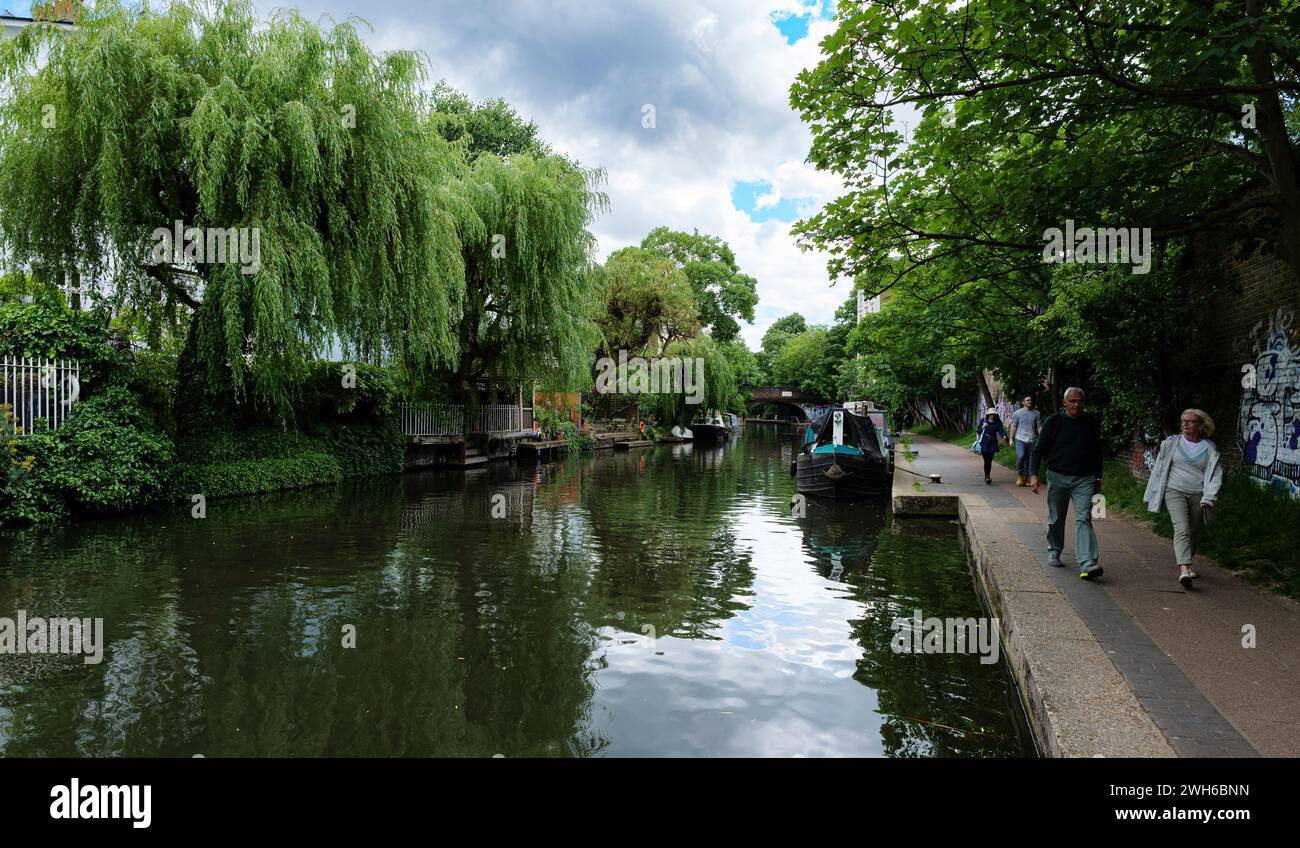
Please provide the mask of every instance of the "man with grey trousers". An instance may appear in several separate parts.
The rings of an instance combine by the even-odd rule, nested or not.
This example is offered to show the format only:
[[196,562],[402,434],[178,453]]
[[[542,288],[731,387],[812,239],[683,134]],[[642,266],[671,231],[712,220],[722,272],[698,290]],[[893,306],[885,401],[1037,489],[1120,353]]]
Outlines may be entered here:
[[1101,493],[1103,459],[1100,420],[1084,411],[1085,397],[1083,389],[1072,387],[1065,392],[1065,413],[1051,416],[1043,425],[1032,458],[1030,487],[1036,495],[1041,490],[1037,471],[1044,460],[1047,467],[1049,522],[1047,532],[1050,566],[1061,567],[1066,514],[1072,501],[1075,513],[1075,551],[1081,579],[1092,579],[1102,576],[1103,570],[1099,563],[1098,543],[1092,524],[1093,495]]

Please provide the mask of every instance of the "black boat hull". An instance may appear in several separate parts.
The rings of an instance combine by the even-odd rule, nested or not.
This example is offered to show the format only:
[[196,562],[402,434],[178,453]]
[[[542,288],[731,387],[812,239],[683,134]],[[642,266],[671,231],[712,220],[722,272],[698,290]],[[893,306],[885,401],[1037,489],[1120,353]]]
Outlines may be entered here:
[[726,441],[730,435],[726,428],[714,425],[698,424],[700,425],[692,424],[689,428],[693,435],[693,441],[707,443],[718,443]]
[[[797,492],[810,496],[843,499],[859,499],[885,497],[891,493],[892,479],[887,461],[879,458],[840,453],[836,454],[824,453],[820,454],[802,454],[796,458],[796,470]],[[832,465],[837,465],[843,475],[836,479],[826,476]]]

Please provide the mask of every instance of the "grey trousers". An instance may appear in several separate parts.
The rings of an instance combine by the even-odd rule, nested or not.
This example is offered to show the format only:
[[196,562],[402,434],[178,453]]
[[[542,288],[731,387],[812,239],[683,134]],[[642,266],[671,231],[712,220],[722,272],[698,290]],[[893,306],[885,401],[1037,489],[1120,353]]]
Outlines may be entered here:
[[1174,545],[1175,557],[1178,565],[1191,565],[1195,554],[1201,530],[1205,522],[1204,512],[1200,505],[1203,495],[1199,493],[1193,495],[1166,489],[1165,500],[1174,528]]
[[1047,496],[1049,516],[1047,535],[1048,551],[1061,552],[1064,547],[1064,534],[1068,508],[1073,504],[1075,515],[1075,543],[1076,559],[1081,567],[1098,563],[1099,545],[1092,524],[1092,499],[1095,492],[1096,476],[1073,476],[1057,474],[1049,469],[1047,473]]

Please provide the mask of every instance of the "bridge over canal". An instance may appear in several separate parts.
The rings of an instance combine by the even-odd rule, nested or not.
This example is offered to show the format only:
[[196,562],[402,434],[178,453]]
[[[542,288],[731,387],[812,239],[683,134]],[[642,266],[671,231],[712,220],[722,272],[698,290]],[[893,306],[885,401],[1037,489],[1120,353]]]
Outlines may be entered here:
[[748,404],[749,409],[753,410],[766,406],[776,406],[793,415],[802,421],[809,420],[819,412],[834,405],[833,401],[802,390],[796,387],[782,386],[765,386],[754,388]]

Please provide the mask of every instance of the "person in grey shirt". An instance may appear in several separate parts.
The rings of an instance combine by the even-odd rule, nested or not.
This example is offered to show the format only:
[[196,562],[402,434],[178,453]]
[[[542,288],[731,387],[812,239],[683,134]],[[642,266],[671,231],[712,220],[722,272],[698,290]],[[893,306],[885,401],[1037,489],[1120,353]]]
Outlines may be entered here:
[[1023,400],[1023,406],[1012,414],[1011,419],[1010,436],[1016,448],[1016,469],[1017,475],[1016,484],[1019,488],[1027,486],[1030,478],[1035,470],[1030,467],[1030,462],[1033,455],[1033,449],[1040,431],[1040,413],[1034,407],[1034,397],[1026,396]]

